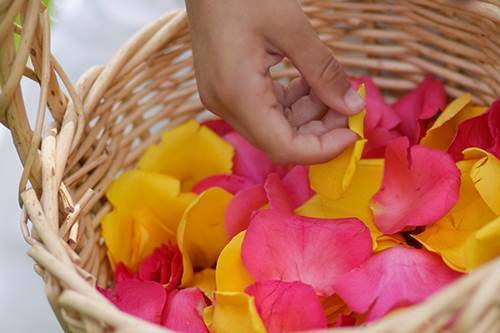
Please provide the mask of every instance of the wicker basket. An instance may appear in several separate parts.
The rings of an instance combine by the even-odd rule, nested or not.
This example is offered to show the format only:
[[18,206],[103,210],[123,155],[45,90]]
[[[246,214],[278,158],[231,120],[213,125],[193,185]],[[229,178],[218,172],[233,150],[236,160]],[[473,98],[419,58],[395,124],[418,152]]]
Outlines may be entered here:
[[[36,261],[35,270],[44,280],[48,299],[64,330],[74,332],[164,332],[168,331],[120,312],[96,291],[95,285],[105,286],[112,275],[106,256],[106,249],[100,237],[99,220],[111,209],[102,196],[105,190],[119,173],[133,165],[146,147],[158,141],[161,132],[199,114],[204,110],[197,97],[190,53],[190,36],[184,11],[173,12],[147,26],[130,39],[109,63],[91,68],[73,85],[50,51],[49,17],[40,0],[0,0],[0,121],[11,129],[14,143],[24,166],[19,190],[23,211],[21,223],[22,233],[30,246],[29,255]],[[500,0],[464,1],[455,0],[355,1],[303,0],[304,9],[321,37],[334,51],[338,59],[353,73],[371,75],[387,96],[394,96],[415,86],[425,73],[433,73],[445,82],[449,95],[457,96],[466,91],[474,93],[476,103],[487,105],[500,95]],[[500,258],[458,281],[421,304],[398,312],[367,327],[341,330],[347,332],[500,332]],[[30,128],[19,83],[23,75],[41,85],[35,128]],[[286,63],[273,74],[285,80],[298,74]],[[14,34],[21,35],[19,46],[15,47]],[[21,17],[20,24],[13,23],[19,13]],[[28,228],[28,219],[34,228]]]

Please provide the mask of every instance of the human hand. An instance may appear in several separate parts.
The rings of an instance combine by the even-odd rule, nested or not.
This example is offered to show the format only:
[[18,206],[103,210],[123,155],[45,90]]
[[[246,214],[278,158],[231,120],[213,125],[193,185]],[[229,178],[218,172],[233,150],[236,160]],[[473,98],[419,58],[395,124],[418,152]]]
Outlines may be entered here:
[[[276,162],[306,164],[319,163],[332,159],[358,138],[355,134],[347,128],[347,117],[361,111],[364,103],[360,96],[353,90],[343,68],[335,59],[332,53],[319,39],[296,0],[233,0],[229,1],[215,0],[186,0],[190,28],[192,33],[194,65],[200,98],[207,108],[227,121],[251,142],[268,153]],[[302,75],[285,87],[271,78],[269,69],[285,57],[289,58]]]

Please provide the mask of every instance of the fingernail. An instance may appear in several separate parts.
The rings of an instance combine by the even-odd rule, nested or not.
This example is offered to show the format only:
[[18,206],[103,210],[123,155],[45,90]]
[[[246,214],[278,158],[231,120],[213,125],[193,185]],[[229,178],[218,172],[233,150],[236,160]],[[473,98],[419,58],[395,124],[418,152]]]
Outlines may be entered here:
[[344,101],[347,107],[354,113],[361,111],[364,105],[364,101],[363,100],[356,91],[351,88],[350,88],[344,96]]

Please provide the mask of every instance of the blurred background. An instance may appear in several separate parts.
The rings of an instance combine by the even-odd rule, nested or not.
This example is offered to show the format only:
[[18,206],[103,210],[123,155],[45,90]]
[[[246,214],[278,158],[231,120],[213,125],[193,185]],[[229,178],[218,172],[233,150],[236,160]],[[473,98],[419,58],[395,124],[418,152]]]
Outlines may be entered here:
[[[107,62],[127,39],[140,28],[170,10],[184,6],[184,0],[51,0],[52,33],[52,52],[75,82],[80,75],[91,66]],[[0,155],[2,159],[0,166],[0,217],[4,225],[0,234],[0,265],[2,269],[0,277],[0,332],[62,332],[45,298],[42,281],[34,271],[32,260],[26,255],[27,247],[22,238],[19,226],[19,208],[17,198],[17,189],[22,170],[9,133],[4,127],[0,127]],[[27,101],[28,110],[34,110],[38,96],[36,87],[26,82],[23,87],[23,92]]]

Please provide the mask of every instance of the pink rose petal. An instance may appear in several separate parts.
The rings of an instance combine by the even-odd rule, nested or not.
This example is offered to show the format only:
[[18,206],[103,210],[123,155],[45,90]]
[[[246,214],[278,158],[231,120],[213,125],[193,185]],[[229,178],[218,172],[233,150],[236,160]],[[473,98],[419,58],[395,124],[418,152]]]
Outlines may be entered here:
[[343,314],[341,315],[340,315],[338,320],[336,321],[335,326],[338,327],[345,327],[354,326],[356,322],[356,318],[355,318],[351,315],[347,315]]
[[113,292],[111,289],[106,290],[103,294],[122,311],[151,322],[159,324],[161,322],[162,314],[167,297],[166,291],[161,284],[151,281],[142,281],[135,279],[125,279],[116,284]]
[[448,154],[421,146],[414,146],[409,149],[409,143],[407,137],[402,137],[391,142],[386,149],[384,175],[381,188],[373,197],[371,206],[374,216],[374,222],[381,231],[386,234],[392,234],[400,231],[409,226],[423,226],[434,222],[445,215],[454,205],[458,199],[460,180],[460,174],[454,162]]
[[500,100],[496,100],[490,107],[487,112],[477,117],[466,120],[458,126],[457,134],[450,145],[448,151],[455,160],[459,160],[463,159],[462,151],[467,148],[472,147],[476,147],[484,149],[499,157],[500,155]]
[[282,176],[286,170],[285,168],[279,166],[275,166],[266,154],[249,143],[240,134],[233,132],[224,136],[225,140],[232,144],[235,150],[235,155],[233,161],[233,173],[246,178],[255,183],[263,183],[268,175],[273,172],[277,172]]
[[252,181],[248,179],[241,176],[235,175],[213,175],[215,176],[208,177],[202,180],[198,183],[192,188],[192,192],[199,194],[208,189],[212,187],[219,187],[223,189],[232,194],[235,194],[240,191],[253,185]]
[[250,222],[250,218],[253,212],[259,209],[267,203],[267,198],[266,193],[262,184],[259,184],[249,187],[237,193],[229,203],[226,209],[225,218],[226,233],[230,239],[242,231],[245,230]]
[[134,275],[124,264],[120,262],[116,266],[114,274],[114,281],[115,285],[124,280],[130,279],[134,277]]
[[309,180],[309,168],[306,166],[299,165],[294,167],[282,178],[282,183],[286,190],[291,200],[292,204],[294,208],[299,207],[314,195],[314,192],[311,188]]
[[220,136],[222,137],[227,134],[234,131],[234,130],[225,120],[219,119],[213,119],[209,120],[206,120],[200,124],[209,128],[214,132]]
[[397,138],[402,136],[400,132],[395,129],[375,128],[370,133],[366,135],[367,141],[364,148],[362,158],[383,158],[384,156],[386,147],[388,143]]
[[247,293],[255,298],[255,302],[257,310],[264,323],[268,333],[293,332],[314,329],[327,328],[327,319],[318,297],[310,286],[299,282],[275,281],[258,282],[253,284],[246,289]]
[[148,280],[157,282],[163,285],[167,292],[168,292],[178,287],[181,281],[182,274],[183,270],[182,257],[181,253],[177,245],[170,244],[168,245],[163,245],[155,250],[152,255],[148,256],[140,263],[137,275],[140,280]]
[[162,325],[177,332],[190,333],[208,333],[208,330],[202,318],[203,309],[207,306],[207,300],[201,291],[196,288],[187,288],[189,289],[184,289],[173,291],[168,295],[168,299],[163,314]]
[[264,188],[271,208],[277,211],[285,213],[293,213],[294,207],[291,199],[279,176],[275,173],[273,173],[268,176],[264,185]]
[[369,231],[359,220],[354,218],[338,219],[321,219],[304,217],[269,210],[257,212],[253,216],[245,236],[242,247],[242,260],[250,275],[257,281],[267,280],[300,281],[311,285],[318,294],[328,296],[333,293],[333,282],[340,276],[365,261],[372,253],[372,243]]
[[338,279],[335,283],[335,291],[354,312],[363,313],[368,312],[367,321],[379,319],[392,309],[402,306],[419,303],[441,288],[452,282],[461,275],[447,267],[438,255],[423,250],[401,247],[394,247],[375,255],[360,266]]
[[419,122],[419,121],[433,117],[436,113],[444,108],[446,104],[446,92],[441,81],[435,79],[428,75],[425,80],[420,83],[415,89],[404,96],[392,106],[402,120],[399,126],[401,133],[409,138],[412,144],[416,143],[424,133]]

